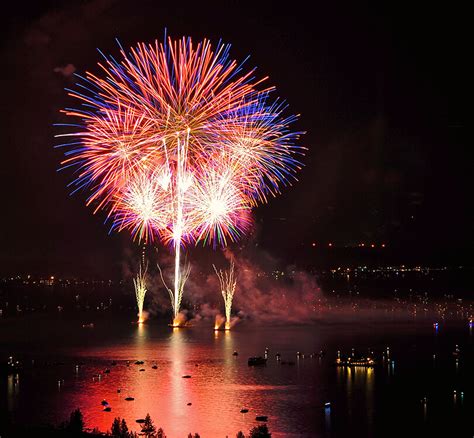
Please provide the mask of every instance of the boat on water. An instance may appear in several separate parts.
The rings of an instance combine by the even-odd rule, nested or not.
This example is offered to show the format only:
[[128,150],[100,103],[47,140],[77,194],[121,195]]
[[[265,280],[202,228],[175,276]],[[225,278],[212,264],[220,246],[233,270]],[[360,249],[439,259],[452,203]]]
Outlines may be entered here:
[[109,406],[105,406],[107,407],[104,407],[103,411],[106,412],[111,412],[111,407]]
[[128,396],[130,397],[126,397],[125,400],[128,401],[133,401],[134,399],[135,398]]
[[101,401],[101,405],[103,406],[107,406],[109,404],[105,399]]
[[13,357],[10,357],[7,363],[0,363],[0,375],[14,375],[18,374],[21,370],[21,363],[18,361],[13,359]]
[[335,365],[339,367],[363,367],[370,368],[375,367],[376,363],[374,359],[370,357],[349,357],[345,359],[338,357],[336,360]]
[[261,366],[266,365],[267,361],[267,358],[264,358],[260,356],[256,357],[250,357],[248,360],[248,366]]

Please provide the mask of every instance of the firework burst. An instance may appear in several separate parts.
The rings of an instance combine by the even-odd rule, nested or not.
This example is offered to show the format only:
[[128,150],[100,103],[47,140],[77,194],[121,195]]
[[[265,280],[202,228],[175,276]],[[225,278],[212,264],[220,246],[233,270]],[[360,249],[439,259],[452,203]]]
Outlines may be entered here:
[[254,70],[244,72],[243,65],[229,58],[230,45],[219,44],[214,49],[207,39],[195,45],[189,37],[176,40],[168,38],[164,43],[140,44],[126,51],[121,48],[121,60],[104,56],[104,62],[99,63],[101,74],[88,73],[78,79],[76,90],[68,90],[70,96],[82,102],[81,109],[64,109],[65,114],[79,120],[74,131],[58,135],[72,139],[62,167],[75,167],[77,177],[71,184],[74,191],[83,189],[89,192],[87,201],[96,211],[103,210],[111,222],[113,230],[129,230],[134,238],[141,242],[161,241],[170,246],[175,254],[174,289],[169,289],[175,320],[179,313],[185,279],[181,272],[181,255],[187,245],[201,243],[213,246],[224,246],[238,239],[249,230],[251,224],[250,209],[276,195],[282,187],[291,183],[300,167],[298,157],[304,150],[294,144],[300,133],[291,131],[289,126],[297,117],[283,117],[284,103],[270,103],[271,87],[260,87],[263,80],[254,79]]

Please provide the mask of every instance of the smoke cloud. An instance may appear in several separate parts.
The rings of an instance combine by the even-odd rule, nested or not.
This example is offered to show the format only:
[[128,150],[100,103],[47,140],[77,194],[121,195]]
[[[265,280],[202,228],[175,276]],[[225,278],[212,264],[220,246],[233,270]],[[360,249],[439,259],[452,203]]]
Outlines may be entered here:
[[[321,292],[314,276],[291,267],[279,268],[279,262],[266,253],[259,251],[251,256],[234,253],[226,248],[220,256],[217,252],[215,258],[221,258],[220,262],[216,262],[217,267],[228,270],[230,259],[234,260],[237,278],[237,285],[233,305],[231,327],[243,319],[247,319],[258,322],[287,323],[308,323],[315,317],[315,303]],[[198,260],[192,266],[191,274],[185,286],[183,301],[183,308],[188,309],[187,316],[194,323],[205,321],[217,322],[224,311],[224,305],[217,276],[210,269],[211,263],[201,268]],[[151,314],[165,313],[169,312],[170,306],[169,295],[158,272],[153,275],[149,273],[149,286],[152,296],[148,309]],[[163,278],[168,286],[173,286],[173,254],[161,253],[159,259],[163,274]]]

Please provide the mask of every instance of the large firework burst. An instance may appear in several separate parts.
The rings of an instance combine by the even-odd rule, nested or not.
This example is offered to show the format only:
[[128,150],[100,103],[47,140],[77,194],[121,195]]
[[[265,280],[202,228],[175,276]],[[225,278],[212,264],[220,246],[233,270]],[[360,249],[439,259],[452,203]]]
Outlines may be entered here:
[[214,50],[207,39],[194,45],[189,37],[146,45],[141,43],[127,51],[121,48],[121,60],[104,56],[104,63],[99,63],[101,74],[87,73],[77,81],[75,90],[69,90],[69,95],[82,102],[81,109],[65,109],[64,113],[79,120],[79,129],[59,135],[71,138],[63,167],[76,167],[77,177],[71,184],[75,190],[84,189],[89,192],[87,203],[94,206],[94,211],[105,210],[112,223],[112,230],[129,229],[134,238],[144,242],[158,240],[171,244],[175,254],[175,281],[172,301],[175,319],[178,314],[184,284],[180,278],[180,257],[182,245],[200,243],[224,246],[242,236],[250,228],[250,210],[258,204],[279,193],[281,187],[291,183],[300,165],[297,156],[303,150],[294,144],[300,133],[290,131],[289,126],[297,117],[281,115],[286,105],[268,101],[272,88],[260,87],[263,80],[254,79],[254,69],[245,73],[242,65],[229,57],[230,45],[218,44]]

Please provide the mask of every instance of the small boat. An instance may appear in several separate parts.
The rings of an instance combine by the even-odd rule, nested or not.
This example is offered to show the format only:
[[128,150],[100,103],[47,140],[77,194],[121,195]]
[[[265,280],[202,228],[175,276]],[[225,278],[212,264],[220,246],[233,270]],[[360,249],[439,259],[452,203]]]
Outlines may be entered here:
[[138,361],[138,359],[135,363],[135,365],[140,365],[144,364],[144,361]]
[[185,379],[191,378],[191,375],[183,375],[182,378],[187,378]]
[[135,398],[128,396],[130,397],[126,397],[125,400],[128,401],[133,401],[134,399]]
[[260,356],[258,357],[250,357],[248,360],[248,366],[261,366],[266,365],[267,359]]
[[187,406],[191,406],[192,404],[190,401],[188,404],[187,402]]
[[83,325],[82,323],[82,328],[94,328],[94,323],[84,323]]
[[242,409],[241,408],[240,413],[244,413],[242,414],[247,413],[250,411],[248,409],[244,408],[245,409]]
[[358,367],[373,368],[376,364],[375,360],[369,357],[350,357],[346,359],[342,359],[338,357],[336,360],[335,365],[339,367]]
[[233,356],[238,356],[239,353],[236,351],[234,351],[233,354]]
[[137,419],[136,422],[137,423],[141,424],[145,423],[145,419]]
[[275,355],[277,361],[280,361],[281,359],[281,354],[280,353],[276,353],[276,357]]
[[143,372],[146,370],[144,369],[143,368],[138,371]]
[[109,404],[105,399],[101,401],[101,405],[103,406],[107,406]]
[[153,369],[157,369],[158,368],[157,365],[153,365],[152,368]]
[[104,407],[103,411],[106,412],[111,412],[111,407],[109,406],[105,406],[107,407]]
[[324,406],[326,407],[324,408],[330,408],[331,404],[330,402],[326,402]]
[[260,421],[265,422],[268,420],[268,416],[264,416],[262,415],[260,416],[256,416],[256,421]]
[[117,389],[117,393],[120,393],[121,391],[121,389]]

